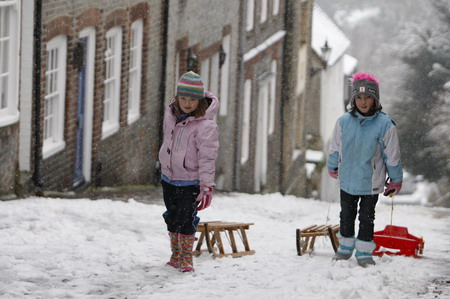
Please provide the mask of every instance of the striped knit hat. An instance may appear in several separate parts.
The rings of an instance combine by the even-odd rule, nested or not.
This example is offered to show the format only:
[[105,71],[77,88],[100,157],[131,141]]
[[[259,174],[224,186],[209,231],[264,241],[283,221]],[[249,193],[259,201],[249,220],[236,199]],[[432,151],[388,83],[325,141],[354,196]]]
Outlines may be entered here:
[[200,99],[204,98],[204,89],[203,84],[200,75],[190,71],[181,76],[178,82],[177,89],[177,96],[183,96],[190,97],[196,99]]

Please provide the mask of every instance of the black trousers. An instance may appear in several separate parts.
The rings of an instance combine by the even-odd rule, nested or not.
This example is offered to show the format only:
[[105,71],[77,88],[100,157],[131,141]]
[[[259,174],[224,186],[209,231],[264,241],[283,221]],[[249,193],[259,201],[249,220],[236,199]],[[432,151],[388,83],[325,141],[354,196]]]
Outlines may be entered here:
[[343,237],[351,237],[355,236],[355,221],[357,213],[358,203],[359,200],[359,229],[357,238],[364,241],[371,241],[373,240],[375,209],[378,199],[378,194],[372,195],[351,195],[342,190],[340,192],[341,201],[340,202],[341,207],[340,218],[340,232]]
[[163,217],[167,226],[168,232],[179,233],[189,235],[195,234],[200,219],[197,215],[197,209],[196,199],[199,193],[199,186],[175,186],[164,181],[162,181],[163,193],[164,202],[167,210],[163,213]]

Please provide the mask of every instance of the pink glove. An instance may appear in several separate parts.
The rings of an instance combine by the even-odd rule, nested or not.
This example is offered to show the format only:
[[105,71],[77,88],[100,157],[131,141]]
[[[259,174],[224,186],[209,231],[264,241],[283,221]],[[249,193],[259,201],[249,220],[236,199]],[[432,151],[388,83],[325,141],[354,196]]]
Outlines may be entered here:
[[336,179],[338,178],[338,171],[337,169],[333,171],[332,170],[328,170],[329,175],[333,178]]
[[402,187],[402,182],[390,182],[386,188],[384,193],[382,194],[385,196],[389,196],[392,192],[394,196],[395,195],[400,192],[400,191]]
[[197,208],[198,211],[202,210],[210,206],[212,199],[212,194],[214,189],[211,187],[205,186],[201,186],[200,188],[200,192],[196,200],[196,201],[200,202]]

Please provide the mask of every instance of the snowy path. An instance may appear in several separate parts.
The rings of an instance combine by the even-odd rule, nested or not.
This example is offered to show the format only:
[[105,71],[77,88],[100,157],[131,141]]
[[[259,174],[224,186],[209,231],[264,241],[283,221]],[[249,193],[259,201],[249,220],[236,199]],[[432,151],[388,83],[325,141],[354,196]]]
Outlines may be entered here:
[[[206,253],[195,259],[196,275],[181,273],[163,266],[169,256],[169,242],[161,215],[165,208],[157,204],[145,204],[130,200],[126,202],[106,200],[67,200],[40,198],[0,202],[0,298],[7,298],[262,298],[432,298],[433,280],[447,280],[450,275],[450,237],[448,229],[450,222],[450,209],[419,206],[396,206],[394,212],[394,224],[408,227],[410,233],[425,238],[424,258],[388,257],[376,258],[377,265],[366,269],[359,267],[353,257],[350,261],[331,262],[333,253],[329,240],[319,239],[316,243],[316,252],[311,256],[296,256],[295,229],[325,223],[329,203],[274,194],[256,195],[234,193],[215,197],[212,206],[201,213],[202,222],[215,220],[251,222],[255,223],[248,232],[249,242],[256,255],[239,258],[214,259]],[[390,220],[390,205],[378,204],[375,230],[383,229]],[[330,208],[330,223],[338,223],[339,205],[333,202]]]

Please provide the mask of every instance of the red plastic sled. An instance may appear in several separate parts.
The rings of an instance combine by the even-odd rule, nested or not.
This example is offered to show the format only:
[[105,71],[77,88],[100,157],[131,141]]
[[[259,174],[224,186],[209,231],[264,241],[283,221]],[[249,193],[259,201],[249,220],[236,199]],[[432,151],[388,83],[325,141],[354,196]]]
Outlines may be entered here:
[[424,245],[424,241],[422,237],[419,238],[415,236],[408,233],[408,229],[405,227],[395,226],[391,225],[387,225],[384,230],[380,231],[374,232],[374,241],[376,245],[373,255],[380,256],[384,254],[393,255],[400,255],[417,257],[423,253]]

